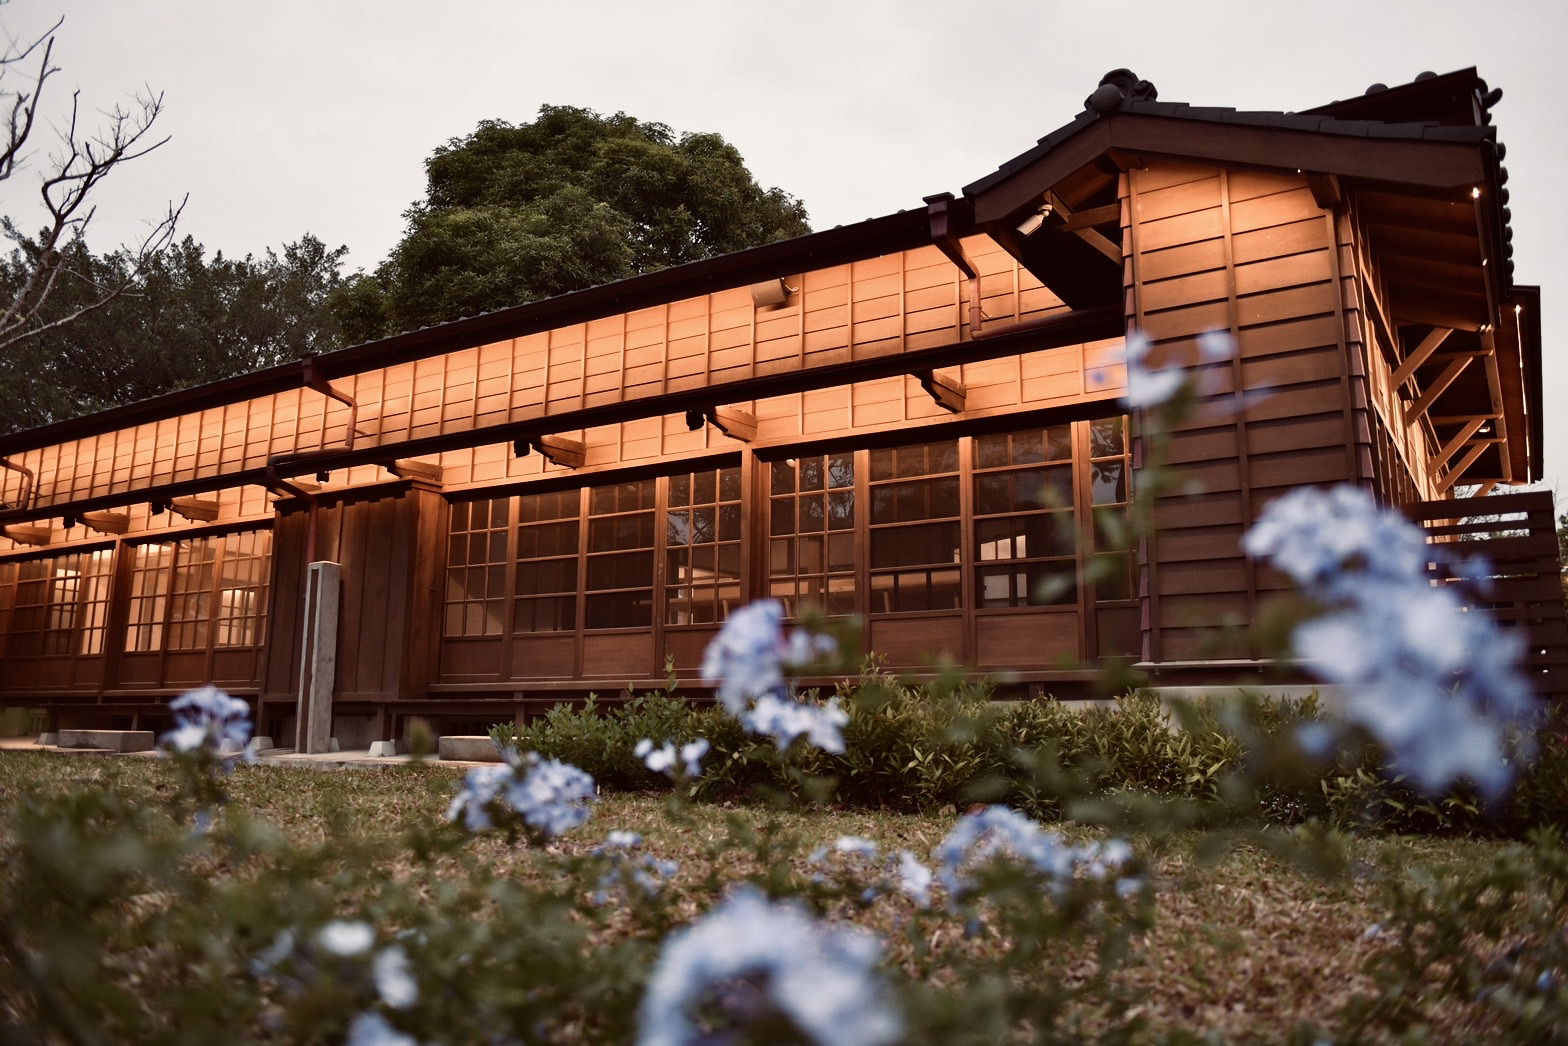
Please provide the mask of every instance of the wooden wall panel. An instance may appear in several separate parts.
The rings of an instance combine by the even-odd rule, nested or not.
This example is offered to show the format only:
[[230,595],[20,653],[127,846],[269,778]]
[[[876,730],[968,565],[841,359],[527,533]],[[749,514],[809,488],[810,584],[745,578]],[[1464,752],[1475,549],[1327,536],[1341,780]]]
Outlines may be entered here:
[[1212,625],[1228,614],[1240,621],[1251,620],[1258,603],[1257,569],[1240,553],[1240,537],[1267,499],[1287,486],[1353,479],[1355,458],[1348,388],[1346,327],[1334,221],[1317,206],[1302,176],[1278,172],[1202,170],[1190,165],[1156,165],[1129,173],[1128,281],[1132,322],[1152,339],[1152,358],[1194,361],[1196,336],[1208,331],[1229,332],[1235,345],[1231,359],[1200,367],[1203,411],[1168,437],[1168,460],[1178,468],[1182,492],[1165,495],[1155,509],[1158,531],[1147,543],[1146,578],[1149,594],[1142,655],[1156,662],[1251,655]]

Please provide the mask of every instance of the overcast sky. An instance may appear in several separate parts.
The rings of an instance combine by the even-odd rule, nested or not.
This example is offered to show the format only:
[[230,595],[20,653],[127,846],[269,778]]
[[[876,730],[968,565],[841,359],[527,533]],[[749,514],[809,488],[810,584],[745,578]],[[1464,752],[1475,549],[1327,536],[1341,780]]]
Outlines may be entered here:
[[[1105,71],[1124,65],[1157,86],[1162,100],[1289,111],[1359,94],[1371,83],[1403,84],[1425,69],[1440,73],[1471,66],[1506,95],[1493,116],[1508,150],[1518,281],[1544,287],[1548,480],[1568,482],[1568,363],[1557,349],[1568,291],[1568,208],[1557,186],[1568,169],[1563,54],[1568,7],[1559,0],[1321,0],[1317,2],[1145,0],[1117,3],[1006,0],[935,3],[928,0],[578,0],[568,3],[527,0],[270,0],[266,3],[183,0],[10,0],[0,22],[13,37],[27,38],[61,15],[51,113],[77,88],[85,108],[107,109],[145,87],[164,94],[166,146],[105,182],[90,243],[100,252],[133,238],[173,199],[190,194],[181,229],[214,251],[243,255],[297,240],[305,231],[350,250],[350,268],[373,268],[399,239],[404,208],[424,195],[423,161],[435,147],[491,118],[526,123],[543,103],[575,105],[666,123],[677,131],[717,131],[738,147],[758,180],[802,198],[816,230],[919,206],[924,195],[958,190],[1073,117]],[[34,187],[16,178],[0,184],[4,213],[24,216]]]

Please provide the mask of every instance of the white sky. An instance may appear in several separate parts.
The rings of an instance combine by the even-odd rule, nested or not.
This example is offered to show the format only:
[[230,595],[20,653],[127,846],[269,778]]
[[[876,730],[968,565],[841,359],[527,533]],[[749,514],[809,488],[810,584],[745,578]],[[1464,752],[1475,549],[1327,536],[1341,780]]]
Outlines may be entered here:
[[[738,147],[759,182],[801,197],[817,230],[919,206],[924,195],[959,190],[1073,117],[1105,71],[1125,65],[1157,86],[1162,100],[1253,109],[1298,110],[1361,93],[1371,82],[1404,83],[1425,69],[1441,73],[1472,65],[1506,96],[1493,114],[1508,152],[1517,280],[1544,287],[1548,480],[1568,482],[1568,361],[1557,350],[1568,292],[1568,205],[1552,187],[1568,168],[1562,45],[1568,37],[1568,5],[1556,0],[1126,0],[1116,5],[1070,0],[792,0],[782,3],[741,0],[445,0],[269,0],[264,4],[212,0],[14,0],[0,11],[0,26],[16,38],[40,31],[62,12],[51,113],[78,87],[85,109],[106,109],[145,85],[164,93],[166,146],[105,182],[91,243],[100,252],[136,236],[174,198],[190,194],[181,228],[213,251],[242,255],[294,241],[305,232],[351,249],[349,268],[373,268],[401,236],[403,209],[424,195],[423,161],[434,148],[489,118],[526,123],[545,102],[624,112],[683,131],[717,131]],[[34,188],[19,178],[0,184],[0,211],[24,217]]]

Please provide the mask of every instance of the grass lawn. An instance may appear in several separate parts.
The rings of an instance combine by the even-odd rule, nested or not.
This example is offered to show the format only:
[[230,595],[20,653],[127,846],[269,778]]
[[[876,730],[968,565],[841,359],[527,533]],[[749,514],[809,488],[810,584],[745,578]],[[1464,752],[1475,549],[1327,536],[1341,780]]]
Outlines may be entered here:
[[[565,862],[588,853],[612,828],[641,832],[647,852],[681,863],[665,892],[672,922],[682,924],[706,909],[725,883],[780,874],[757,854],[732,845],[738,833],[760,833],[802,884],[815,870],[803,855],[844,835],[865,836],[891,852],[905,847],[924,858],[955,823],[956,810],[916,817],[863,811],[776,811],[763,806],[696,805],[672,821],[664,795],[604,795],[587,824],[545,847],[491,833],[421,852],[408,841],[441,825],[462,772],[427,763],[378,769],[323,770],[271,765],[240,767],[227,783],[230,801],[219,819],[243,823],[249,843],[242,854],[186,853],[179,859],[200,884],[190,887],[246,940],[268,940],[266,913],[229,911],[221,885],[227,880],[289,880],[266,896],[289,898],[296,917],[315,906],[344,918],[399,919],[393,893],[427,905],[482,903],[463,891],[474,882],[533,881],[547,892]],[[1284,1041],[1304,1021],[1343,1034],[1336,1017],[1353,995],[1377,991],[1365,965],[1401,946],[1390,934],[1367,931],[1387,918],[1380,887],[1388,876],[1483,867],[1503,844],[1465,839],[1354,838],[1343,841],[1350,873],[1321,878],[1267,852],[1265,840],[1237,841],[1215,857],[1198,857],[1202,836],[1185,833],[1158,839],[1134,837],[1134,847],[1152,855],[1153,928],[1135,938],[1116,982],[1136,994],[1146,1041],[1214,1033],[1230,1041]],[[0,914],[47,886],[18,880],[31,865],[18,859],[18,806],[77,790],[118,793],[145,818],[144,835],[181,834],[179,777],[165,760],[135,757],[89,758],[7,750],[0,762]],[[879,931],[888,963],[915,978],[940,977],[941,963],[1010,947],[1009,941],[951,920],[934,919],[913,939],[908,902],[896,896],[865,905],[838,904],[830,913]],[[94,976],[111,979],[174,975],[197,958],[143,954],[158,947],[136,930],[147,909],[176,903],[164,892],[106,899],[98,924],[115,955]],[[1434,994],[1407,1000],[1433,1040],[1458,1042],[1505,1035],[1494,1012]],[[13,1021],[32,1012],[14,959],[0,953],[0,1003]],[[1082,949],[1068,947],[1050,974],[1069,982],[1081,975]],[[1396,1028],[1373,1025],[1371,1038],[1388,1038]],[[280,843],[310,858],[280,858]],[[617,933],[613,918],[597,931],[602,936]],[[1066,833],[1091,838],[1093,830],[1067,827]],[[17,936],[43,946],[24,929]]]

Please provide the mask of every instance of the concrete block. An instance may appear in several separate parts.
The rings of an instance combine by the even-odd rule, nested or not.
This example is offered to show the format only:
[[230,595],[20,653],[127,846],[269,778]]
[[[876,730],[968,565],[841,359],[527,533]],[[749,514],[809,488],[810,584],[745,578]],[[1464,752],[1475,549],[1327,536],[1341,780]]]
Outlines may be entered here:
[[492,738],[487,735],[444,735],[439,738],[437,748],[438,759],[445,760],[486,762],[501,762],[502,758],[498,747]]
[[261,735],[253,737],[252,742],[253,751],[260,752],[267,751],[276,747],[273,737]]
[[337,753],[341,751],[341,747],[338,738],[332,736],[328,741],[327,752],[332,753]]
[[392,741],[373,741],[369,747],[369,756],[380,758],[396,755],[396,743]]
[[123,730],[60,730],[58,734],[58,746],[64,748],[76,748],[99,749],[124,753],[151,751],[154,746],[154,735],[152,731]]
[[41,746],[54,746],[58,745],[59,741],[57,732],[44,732],[39,735],[37,744]]

